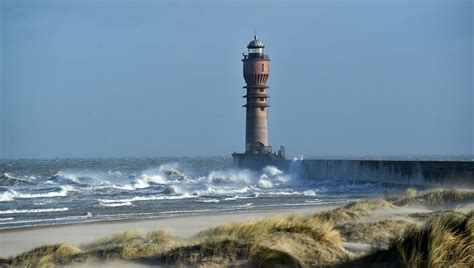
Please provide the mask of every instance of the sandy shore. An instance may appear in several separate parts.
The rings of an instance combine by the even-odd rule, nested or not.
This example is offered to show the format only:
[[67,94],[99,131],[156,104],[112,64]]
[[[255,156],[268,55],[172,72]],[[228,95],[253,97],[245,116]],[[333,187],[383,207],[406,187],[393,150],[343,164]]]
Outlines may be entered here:
[[301,208],[269,211],[249,211],[234,213],[204,215],[182,216],[141,220],[131,220],[100,222],[39,227],[35,227],[0,230],[0,256],[5,257],[9,257],[45,244],[60,243],[66,243],[77,246],[83,243],[92,241],[96,239],[113,233],[131,230],[140,230],[145,232],[158,229],[166,229],[171,231],[175,234],[184,238],[189,237],[204,229],[225,223],[242,220],[256,219],[264,217],[291,214],[304,214],[331,209],[345,205],[343,204],[336,205],[318,206]]

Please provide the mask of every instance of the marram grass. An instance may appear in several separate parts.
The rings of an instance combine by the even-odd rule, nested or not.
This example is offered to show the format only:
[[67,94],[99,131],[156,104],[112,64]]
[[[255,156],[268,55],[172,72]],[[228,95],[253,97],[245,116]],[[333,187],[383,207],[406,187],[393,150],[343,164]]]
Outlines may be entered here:
[[[474,196],[473,191],[455,190],[437,190],[419,194],[414,189],[408,189],[404,196],[390,200],[378,199],[366,200],[352,203],[340,208],[307,215],[292,215],[224,224],[204,230],[187,240],[178,238],[169,232],[161,230],[144,233],[137,231],[130,231],[114,234],[76,247],[66,244],[46,245],[8,259],[0,259],[0,266],[27,267],[45,267],[66,266],[78,264],[87,266],[90,260],[106,261],[113,259],[137,262],[142,264],[187,267],[317,267],[324,266],[361,267],[474,267],[474,212],[466,215],[456,211],[444,211],[417,213],[408,215],[411,220],[401,220],[383,219],[373,222],[363,220],[379,209],[395,209],[401,206],[430,206],[459,205],[473,202]],[[350,254],[343,247],[343,242],[359,242],[368,243],[373,246],[373,251],[357,255]]]
[[415,205],[435,206],[454,205],[462,203],[474,202],[474,190],[444,189],[437,189],[426,192],[419,194],[417,194],[415,189],[407,189],[405,196],[395,199],[393,203],[398,206]]

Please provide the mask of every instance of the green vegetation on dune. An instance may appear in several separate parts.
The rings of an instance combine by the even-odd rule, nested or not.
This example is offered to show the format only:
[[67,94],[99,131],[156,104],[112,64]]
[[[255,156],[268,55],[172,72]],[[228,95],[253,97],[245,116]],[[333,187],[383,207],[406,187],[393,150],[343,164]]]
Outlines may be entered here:
[[[77,264],[87,264],[91,261],[124,260],[147,265],[216,267],[228,266],[239,267],[312,267],[329,266],[352,267],[448,267],[474,267],[474,212],[466,215],[458,211],[439,211],[408,214],[407,220],[399,219],[383,219],[368,221],[368,216],[378,210],[395,211],[401,207],[411,206],[458,205],[473,202],[473,193],[468,191],[454,190],[438,190],[417,194],[415,190],[408,190],[405,196],[389,200],[380,199],[366,200],[352,203],[340,208],[307,215],[292,215],[224,224],[204,230],[189,239],[180,239],[168,232],[159,230],[144,234],[138,231],[131,231],[114,234],[83,245],[78,248],[66,244],[48,245],[29,251],[7,260],[0,259],[0,266],[37,267],[47,267]],[[367,243],[372,246],[372,251],[355,255],[344,250],[344,242]]]

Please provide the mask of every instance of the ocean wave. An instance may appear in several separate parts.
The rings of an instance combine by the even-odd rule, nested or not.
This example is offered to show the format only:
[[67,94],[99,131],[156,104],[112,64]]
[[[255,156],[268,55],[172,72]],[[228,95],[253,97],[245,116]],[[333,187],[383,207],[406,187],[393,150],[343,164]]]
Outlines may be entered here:
[[0,214],[13,214],[30,213],[34,213],[53,212],[58,212],[67,211],[70,209],[66,207],[62,208],[54,208],[36,209],[12,209],[8,210],[0,211]]
[[0,202],[5,201],[12,201],[16,199],[28,199],[43,198],[64,197],[68,195],[68,193],[76,190],[72,187],[66,186],[61,186],[58,191],[54,191],[42,193],[22,193],[12,189],[10,189],[2,193],[0,193]]
[[195,202],[202,203],[217,203],[221,202],[217,199],[197,199],[199,200],[195,200]]
[[0,218],[0,221],[11,221],[15,219],[13,217],[9,217],[7,218]]
[[160,195],[156,195],[154,196],[136,196],[131,198],[121,199],[99,199],[97,200],[101,203],[107,204],[114,203],[122,203],[140,201],[145,201],[166,200],[173,200],[182,199],[197,198],[197,196],[184,195],[172,196]]
[[108,202],[110,203],[104,202],[99,202],[101,206],[108,207],[118,207],[127,206],[131,206],[133,205],[132,202]]
[[[33,182],[29,179],[22,178],[18,178],[13,176],[8,173],[4,173],[4,174],[0,176],[0,186],[11,186],[19,184],[33,184]],[[34,177],[33,178],[34,180]]]
[[183,195],[212,196],[229,196],[245,194],[250,194],[268,189],[277,189],[283,187],[290,187],[297,182],[291,174],[287,174],[273,166],[267,166],[262,169],[260,173],[244,169],[213,170],[204,176],[188,176],[180,168],[179,163],[168,163],[155,168],[148,169],[143,171],[138,175],[132,174],[125,174],[118,170],[110,170],[106,172],[78,171],[60,171],[56,174],[48,179],[48,182],[61,185],[71,185],[79,187],[88,187],[93,191],[109,188],[125,191],[133,191],[149,189],[153,187],[154,190],[162,189],[164,194],[172,195],[175,194]]
[[252,196],[239,196],[227,197],[222,200],[226,201],[234,201],[240,199],[249,199],[258,197],[257,193],[256,195]]
[[190,181],[191,177],[178,170],[178,163],[173,163],[171,164],[164,164],[156,168],[143,171],[139,175],[131,174],[124,174],[118,170],[110,170],[107,172],[85,171],[60,171],[46,180],[46,184],[67,185],[73,185],[95,189],[113,188],[126,191],[132,191],[149,188],[156,185],[160,186],[164,186],[175,183],[180,183]]
[[89,219],[93,217],[93,215],[89,212],[87,212],[87,213],[83,215],[79,215],[63,217],[52,218],[40,219],[36,219],[24,220],[14,221],[0,222],[0,225],[20,224],[31,223],[52,222],[68,222],[82,220]]

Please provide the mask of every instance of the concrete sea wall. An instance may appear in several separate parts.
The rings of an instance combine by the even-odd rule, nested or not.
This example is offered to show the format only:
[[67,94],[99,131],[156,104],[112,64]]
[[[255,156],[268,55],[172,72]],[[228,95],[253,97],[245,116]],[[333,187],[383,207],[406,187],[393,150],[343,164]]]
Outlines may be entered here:
[[303,164],[307,177],[317,179],[342,179],[360,181],[368,181],[397,184],[408,185],[455,187],[465,187],[474,188],[474,161],[409,161],[387,160],[328,160],[304,159]]

